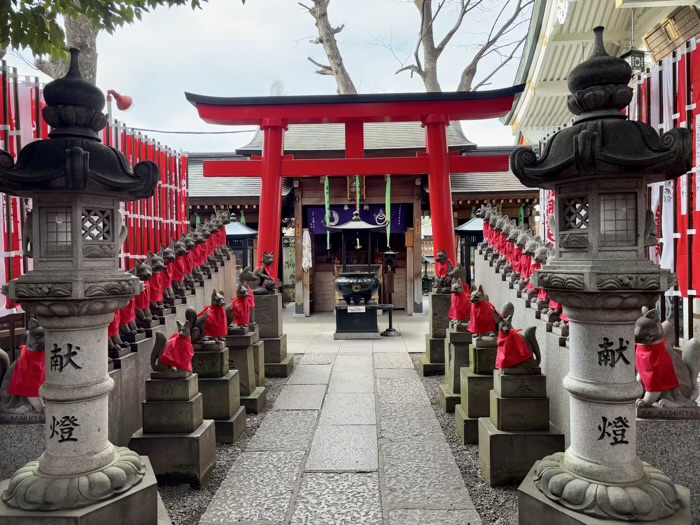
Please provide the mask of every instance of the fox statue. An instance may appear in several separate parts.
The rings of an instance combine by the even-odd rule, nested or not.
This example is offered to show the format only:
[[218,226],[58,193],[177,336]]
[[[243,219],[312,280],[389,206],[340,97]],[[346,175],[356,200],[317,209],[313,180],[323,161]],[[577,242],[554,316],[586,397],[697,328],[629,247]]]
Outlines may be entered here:
[[514,311],[513,303],[505,303],[500,314],[494,311],[494,320],[498,325],[498,350],[495,369],[508,369],[508,374],[540,374],[541,352],[535,336],[536,327],[532,326],[519,331],[512,327],[512,318]]
[[681,354],[673,348],[673,326],[667,321],[661,323],[657,309],[645,309],[635,325],[635,356],[638,379],[644,387],[646,391],[643,397],[637,401],[637,407],[649,407],[653,405],[665,408],[695,407],[699,392],[697,378],[700,371],[700,345],[696,328],[695,337],[687,342]]

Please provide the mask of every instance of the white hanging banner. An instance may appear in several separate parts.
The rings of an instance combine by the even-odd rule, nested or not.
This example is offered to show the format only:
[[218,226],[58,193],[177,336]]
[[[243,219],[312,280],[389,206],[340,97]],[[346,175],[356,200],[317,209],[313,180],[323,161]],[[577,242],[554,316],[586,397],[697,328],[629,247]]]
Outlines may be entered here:
[[632,100],[629,106],[629,120],[634,121],[638,121],[638,94],[640,90],[636,85],[637,79],[635,75],[632,80],[633,94]]
[[660,105],[657,102],[659,94],[659,80],[660,78],[658,65],[654,65],[651,70],[650,85],[650,100],[652,101],[650,105],[650,124],[653,128],[653,129],[658,131],[662,120],[661,109]]
[[[3,255],[0,259],[0,284],[3,285],[7,283],[6,270],[6,265],[9,259],[7,254],[3,253]],[[0,317],[4,316],[9,314],[7,306],[8,304],[9,298],[5,297],[0,297]],[[0,225],[0,248],[4,253],[5,245],[5,220]],[[6,216],[5,208],[7,201],[7,197],[5,193],[0,193],[0,211],[3,215],[3,217]]]
[[[663,72],[662,70],[663,86],[662,100],[663,108],[663,131],[665,132],[673,128],[673,107],[674,101],[673,74],[676,65],[672,62],[673,58],[673,54],[663,60]],[[652,97],[654,92],[652,90]]]
[[[651,194],[651,206],[650,208],[654,215],[658,238],[661,238],[660,232],[661,226],[661,183],[657,183],[649,186]],[[659,244],[655,246],[649,246],[649,259],[654,263],[659,263],[661,252],[661,248]]]
[[683,174],[679,179],[680,188],[681,194],[681,215],[688,215],[687,202],[688,193],[687,180],[687,174]]
[[311,239],[310,234],[308,229],[304,229],[302,239],[302,268],[306,273],[312,268],[313,261],[311,251]]
[[[661,221],[662,229],[662,251],[660,261],[660,266],[674,272],[674,204],[675,198],[673,181],[665,181],[663,187],[663,192],[662,215]],[[670,290],[670,294],[673,295],[673,290]]]

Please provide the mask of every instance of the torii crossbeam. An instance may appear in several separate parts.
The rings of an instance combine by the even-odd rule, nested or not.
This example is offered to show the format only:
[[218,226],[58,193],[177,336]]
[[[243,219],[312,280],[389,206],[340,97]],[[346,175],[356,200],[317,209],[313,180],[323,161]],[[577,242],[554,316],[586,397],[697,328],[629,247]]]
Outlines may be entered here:
[[[523,91],[524,84],[500,90],[468,92],[262,97],[222,98],[186,93],[186,97],[197,109],[201,118],[208,123],[227,125],[258,125],[263,131],[263,155],[247,161],[204,161],[204,177],[262,177],[258,233],[258,268],[264,252],[276,253],[280,241],[282,194],[282,177],[418,175],[428,173],[435,254],[444,249],[452,261],[456,260],[450,174],[458,173],[506,171],[509,165],[507,155],[483,155],[479,151],[453,154],[448,151],[446,128],[452,120],[475,120],[502,117],[511,110],[515,97]],[[419,153],[414,157],[396,157],[364,158],[364,127],[366,123],[420,121],[426,129],[426,153]],[[296,159],[284,153],[284,134],[289,124],[319,124],[340,123],[345,124],[345,159]]]

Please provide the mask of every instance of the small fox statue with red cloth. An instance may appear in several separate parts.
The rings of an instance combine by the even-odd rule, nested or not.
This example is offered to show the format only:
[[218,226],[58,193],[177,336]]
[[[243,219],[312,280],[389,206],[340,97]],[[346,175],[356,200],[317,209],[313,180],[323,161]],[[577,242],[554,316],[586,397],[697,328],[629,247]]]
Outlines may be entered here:
[[642,383],[646,391],[643,397],[637,401],[637,407],[647,407],[654,406],[666,408],[695,407],[699,392],[697,378],[700,371],[700,343],[697,339],[698,334],[687,342],[681,354],[673,348],[673,326],[668,321],[660,322],[658,310],[644,308],[642,317],[638,319],[635,325],[635,337],[636,347],[635,356],[638,380]]
[[21,347],[21,354],[14,363],[10,364],[9,355],[0,349],[0,413],[14,414],[41,413],[45,411],[44,401],[39,397],[39,389],[45,381],[46,375],[46,367],[44,341],[44,330],[33,317],[29,322],[27,328],[27,344]]
[[197,320],[192,330],[192,341],[196,344],[201,342],[205,338],[221,339],[228,335],[228,327],[233,318],[233,313],[232,306],[226,307],[224,292],[213,290],[211,297],[211,304],[199,313]]
[[457,331],[467,331],[467,323],[470,318],[470,295],[465,292],[462,280],[458,278],[452,282],[452,286],[451,305],[448,317],[453,323]]
[[497,329],[497,324],[494,317],[495,307],[489,302],[487,297],[483,290],[483,288],[480,284],[478,287],[473,286],[470,298],[471,305],[470,320],[468,327],[469,332],[478,337],[489,334],[495,333]]
[[234,324],[241,327],[249,326],[250,322],[250,307],[255,304],[251,300],[251,294],[248,287],[239,283],[236,290],[236,296],[232,299],[233,319]]
[[540,374],[541,352],[535,336],[536,327],[532,326],[522,330],[515,330],[512,326],[512,318],[514,311],[513,303],[505,303],[500,315],[494,311],[494,317],[498,325],[498,348],[495,369],[508,369],[508,374]]
[[188,307],[185,313],[186,322],[182,324],[177,320],[178,333],[174,334],[168,339],[162,332],[156,332],[154,346],[151,355],[151,365],[154,372],[163,373],[171,373],[176,377],[188,377],[192,371],[192,359],[194,355],[194,349],[192,343],[192,330],[197,321],[197,313],[194,308]]

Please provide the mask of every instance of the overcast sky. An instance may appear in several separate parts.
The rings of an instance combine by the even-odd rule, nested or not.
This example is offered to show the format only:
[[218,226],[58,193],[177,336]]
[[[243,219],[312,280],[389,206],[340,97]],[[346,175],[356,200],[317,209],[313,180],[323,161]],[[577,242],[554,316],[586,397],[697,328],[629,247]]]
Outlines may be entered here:
[[[111,35],[104,33],[98,37],[98,86],[104,90],[113,89],[134,98],[135,106],[128,114],[114,110],[114,116],[131,126],[164,130],[224,131],[230,128],[205,124],[198,118],[195,108],[186,101],[184,92],[218,96],[269,96],[272,83],[281,80],[286,95],[335,94],[337,85],[332,77],[317,75],[307,56],[326,64],[322,47],[308,42],[317,36],[313,18],[293,0],[247,0],[245,7],[237,0],[212,0],[194,13],[189,7],[171,8],[163,7]],[[406,73],[394,74],[403,59],[410,55],[418,32],[419,17],[413,2],[398,0],[332,0],[329,11],[332,24],[346,27],[337,37],[345,63],[360,93],[424,91],[422,82]],[[455,90],[464,65],[473,52],[473,46],[484,38],[495,9],[502,5],[502,0],[493,0],[485,10],[472,14],[439,61],[439,77],[444,91]],[[252,134],[212,135],[170,135],[148,132],[150,136],[177,149],[188,151],[229,151],[247,143]],[[511,130],[494,120],[464,123],[466,135],[479,145],[513,144]],[[493,78],[486,90],[513,85],[518,62],[514,61]],[[437,37],[441,36],[453,19],[453,12],[446,9],[437,22]],[[38,74],[15,57],[8,57],[11,64],[18,66],[21,74]],[[477,80],[489,72],[487,64],[481,68]]]

